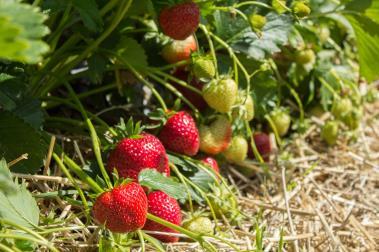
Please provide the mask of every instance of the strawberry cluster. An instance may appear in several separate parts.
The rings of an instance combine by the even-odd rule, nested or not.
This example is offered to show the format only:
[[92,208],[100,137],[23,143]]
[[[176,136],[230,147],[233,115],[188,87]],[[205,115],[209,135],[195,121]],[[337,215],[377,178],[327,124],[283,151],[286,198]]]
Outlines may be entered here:
[[[110,173],[116,171],[120,177],[131,179],[133,182],[117,186],[97,197],[93,210],[94,218],[100,223],[113,232],[131,232],[139,229],[172,233],[177,231],[147,219],[148,212],[176,225],[181,225],[182,219],[181,209],[178,201],[160,190],[147,193],[147,189],[138,184],[138,175],[145,168],[154,169],[168,177],[170,173],[169,159],[166,150],[189,157],[193,157],[211,169],[218,175],[220,171],[219,165],[214,156],[230,162],[236,163],[244,161],[247,157],[254,157],[251,145],[240,131],[233,132],[233,121],[251,121],[254,117],[254,103],[252,97],[248,94],[239,90],[236,80],[228,76],[219,76],[212,57],[199,53],[197,44],[193,34],[199,24],[199,7],[194,3],[190,1],[163,9],[159,18],[161,28],[164,33],[173,39],[162,49],[162,56],[169,63],[174,64],[180,61],[189,61],[177,67],[172,73],[172,78],[187,83],[192,89],[178,84],[177,81],[172,83],[177,90],[200,111],[208,110],[212,113],[209,117],[197,122],[191,113],[185,110],[178,111],[172,110],[164,111],[164,123],[156,135],[143,131],[129,135],[118,142],[114,149],[110,152],[107,164],[107,168]],[[271,149],[270,138],[265,133],[256,133],[253,138],[257,150],[267,162]],[[280,131],[280,135],[285,134],[289,127],[288,117],[281,118],[283,113],[277,112],[273,117],[273,122],[288,123]],[[152,235],[163,242],[177,242],[179,237],[158,234]],[[191,222],[190,227],[197,226]]]

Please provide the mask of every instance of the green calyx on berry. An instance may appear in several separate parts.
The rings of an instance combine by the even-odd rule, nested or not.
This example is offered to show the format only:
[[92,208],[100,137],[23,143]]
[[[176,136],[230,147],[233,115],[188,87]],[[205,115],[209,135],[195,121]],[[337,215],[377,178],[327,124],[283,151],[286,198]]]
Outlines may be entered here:
[[214,77],[216,72],[214,64],[211,58],[207,57],[198,56],[194,56],[193,58],[192,56],[192,72],[195,77],[199,80],[204,81],[208,81]]
[[304,65],[315,62],[316,56],[313,50],[309,49],[304,49],[306,50],[301,50],[296,52],[295,56],[295,60],[297,64]]
[[292,10],[297,17],[302,18],[306,17],[307,16],[311,13],[311,11],[310,7],[303,2],[298,1],[294,3],[292,7]]
[[281,108],[280,108],[273,111],[270,116],[273,123],[279,135],[282,136],[286,135],[289,129],[291,122],[291,118],[289,114],[285,109]]
[[343,99],[338,99],[334,101],[331,111],[334,117],[338,119],[341,119],[351,112],[353,108],[353,105],[350,99],[348,98],[341,98]]
[[258,14],[251,14],[249,17],[249,22],[254,31],[255,30],[261,31],[264,26],[265,26],[266,22],[266,17]]
[[203,97],[209,106],[215,110],[221,113],[226,113],[230,111],[235,102],[237,98],[238,92],[238,87],[236,83],[233,79],[228,78],[224,78],[219,80],[214,80],[207,84],[203,89]]
[[126,137],[131,138],[136,138],[140,137],[141,132],[145,129],[145,127],[141,125],[141,121],[136,122],[135,124],[132,117],[130,117],[126,124],[124,120],[125,119],[121,118],[120,117],[120,121],[114,128],[114,129],[117,134],[115,137],[107,139],[111,144],[114,144],[119,141]]
[[240,162],[246,159],[248,151],[248,143],[244,137],[242,136],[236,136],[234,137],[233,137],[231,142],[229,146],[223,153],[224,157],[230,162]]
[[339,123],[336,121],[330,121],[326,122],[321,131],[321,137],[328,145],[332,145],[336,144],[339,132]]

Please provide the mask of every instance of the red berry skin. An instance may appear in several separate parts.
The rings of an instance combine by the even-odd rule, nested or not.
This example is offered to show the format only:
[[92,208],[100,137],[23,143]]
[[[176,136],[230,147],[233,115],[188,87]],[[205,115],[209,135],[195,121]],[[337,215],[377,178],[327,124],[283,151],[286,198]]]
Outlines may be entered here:
[[[148,194],[147,198],[148,202],[148,212],[167,221],[177,225],[181,225],[182,217],[180,206],[176,200],[165,193],[160,191],[155,191]],[[150,220],[147,220],[145,225],[143,229],[151,231],[157,231],[173,233],[178,233],[178,232],[170,228],[163,226],[162,225]],[[158,239],[163,242],[177,242],[180,238],[175,236],[162,235],[158,235],[152,234],[152,236]]]
[[[185,97],[200,111],[204,110],[207,106],[207,104],[201,95],[191,90],[176,83],[172,83],[178,91],[182,93],[184,97]],[[204,85],[205,84],[199,81],[198,81],[194,78],[193,77],[190,81],[189,78],[189,73],[186,71],[181,69],[177,69],[173,74],[173,76],[188,83],[192,86],[202,91]]]
[[165,147],[170,150],[178,153],[190,156],[196,155],[199,149],[200,141],[199,137],[199,133],[194,120],[191,115],[184,111],[180,111],[171,116],[163,127],[159,135],[159,138]]
[[[269,161],[269,156],[272,150],[271,142],[270,139],[269,135],[266,134],[262,132],[257,132],[253,134],[254,141],[258,151],[266,163],[267,162]],[[248,157],[255,159],[255,157],[250,145],[249,146]]]
[[116,168],[120,177],[129,178],[137,180],[139,172],[143,169],[148,168],[155,169],[169,177],[170,172],[167,153],[164,147],[156,136],[143,132],[138,136],[121,140],[116,147],[111,153],[108,160],[107,169],[111,172]]
[[113,232],[119,233],[132,232],[142,228],[145,224],[148,207],[147,198],[143,189],[138,183],[132,182],[114,188],[110,191],[102,193],[96,200],[93,207],[93,215],[96,221],[101,224],[105,224],[106,228]]
[[205,157],[207,158],[203,158],[201,161],[205,164],[209,166],[217,173],[219,173],[219,167],[217,162],[214,158],[210,157]]
[[196,3],[190,2],[186,2],[184,3],[178,4],[171,7],[164,8],[161,12],[159,18],[159,22],[162,30],[164,34],[176,40],[184,40],[194,32],[195,32],[198,27],[200,20],[200,12],[199,8]]

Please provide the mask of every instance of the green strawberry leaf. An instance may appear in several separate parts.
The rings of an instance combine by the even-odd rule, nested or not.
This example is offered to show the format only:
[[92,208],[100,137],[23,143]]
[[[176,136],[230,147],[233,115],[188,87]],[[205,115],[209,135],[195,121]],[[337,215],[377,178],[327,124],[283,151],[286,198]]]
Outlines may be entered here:
[[3,157],[0,161],[0,191],[5,193],[7,194],[16,193],[18,188],[14,183],[9,169],[6,161]]
[[208,192],[210,189],[210,185],[214,183],[215,182],[214,177],[213,177],[206,171],[204,170],[208,168],[198,162],[190,160],[191,159],[184,159],[177,156],[171,155],[173,154],[168,154],[170,162],[171,162],[178,166],[182,169],[183,174],[191,180],[197,186],[205,192]]
[[148,65],[147,58],[144,48],[135,40],[131,38],[125,37],[123,37],[118,44],[117,47],[118,54],[126,60],[127,62],[138,70],[142,70],[146,69]]
[[357,43],[359,60],[360,66],[360,73],[370,82],[375,80],[379,78],[379,73],[377,70],[379,67],[379,60],[378,62],[379,54],[379,23],[374,22],[373,20],[365,16],[353,15],[346,16],[351,24],[354,30]]
[[375,0],[354,0],[352,1],[351,1],[347,4],[345,9],[351,11],[355,11],[361,13],[376,22],[379,23],[379,1]]
[[151,0],[140,0],[138,1],[133,1],[127,13],[128,16],[133,15],[144,15],[148,14],[154,17],[156,16],[156,12],[155,11],[154,6]]
[[97,32],[101,31],[103,27],[103,23],[97,4],[95,0],[73,0],[72,2],[75,9],[79,12],[80,16],[83,21],[84,25],[90,30],[96,32]]
[[20,225],[28,228],[33,229],[38,226],[39,220],[39,209],[35,200],[27,189],[25,184],[15,185],[17,189],[13,194],[7,194],[0,190],[0,217],[4,219],[8,220]]
[[1,111],[0,114],[0,155],[5,157],[8,160],[13,160],[27,152],[29,156],[27,160],[23,160],[12,166],[12,171],[30,173],[34,173],[43,165],[43,161],[47,152],[48,146],[43,134],[35,129],[30,125],[13,113],[5,111]]
[[20,3],[17,1],[1,1],[0,10],[0,59],[4,59],[29,63],[36,63],[42,60],[42,54],[46,53],[49,49],[48,45],[40,39],[50,32],[49,30],[43,23],[47,16],[41,13],[38,8],[33,7],[28,4]]
[[175,181],[170,177],[167,177],[160,173],[154,169],[144,169],[139,173],[138,178],[139,183],[143,186],[145,186],[150,188],[154,190],[158,190],[162,191],[166,193],[170,196],[174,198],[179,200],[183,200],[187,199],[187,195],[185,187],[181,184]]
[[232,42],[233,49],[237,51],[245,54],[249,57],[258,60],[262,60],[269,56],[273,54],[281,51],[281,46],[288,42],[288,37],[292,27],[292,20],[290,16],[286,15],[278,15],[274,13],[269,13],[266,17],[267,21],[266,25],[262,28],[262,33],[259,37],[256,33],[252,31],[250,27],[246,28],[243,34],[239,38]]

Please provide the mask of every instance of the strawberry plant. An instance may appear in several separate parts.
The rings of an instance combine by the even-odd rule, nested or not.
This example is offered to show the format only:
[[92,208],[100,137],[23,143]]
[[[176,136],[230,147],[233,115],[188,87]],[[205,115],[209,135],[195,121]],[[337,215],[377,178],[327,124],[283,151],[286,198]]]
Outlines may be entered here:
[[[68,232],[78,232],[72,239],[103,251],[125,251],[139,246],[143,252],[148,247],[158,251],[165,250],[164,243],[175,243],[181,240],[195,242],[206,251],[218,251],[221,245],[233,251],[247,250],[231,239],[235,232],[223,228],[232,226],[242,232],[255,232],[257,249],[262,247],[263,232],[257,222],[255,231],[242,225],[241,220],[252,224],[252,213],[242,211],[236,196],[242,197],[231,174],[244,182],[263,171],[256,179],[263,183],[275,177],[268,168],[286,161],[284,151],[296,137],[306,137],[313,129],[329,146],[340,142],[353,142],[359,131],[366,101],[375,99],[373,94],[363,92],[363,85],[378,80],[379,37],[378,1],[310,1],[178,0],[130,0],[30,1],[0,0],[0,159],[0,251],[65,251]],[[207,216],[196,216],[195,211],[208,212]],[[192,217],[182,224],[182,214]],[[35,185],[36,178],[49,181]],[[248,173],[242,167],[253,167]],[[31,179],[32,183],[26,183],[23,178]]]

